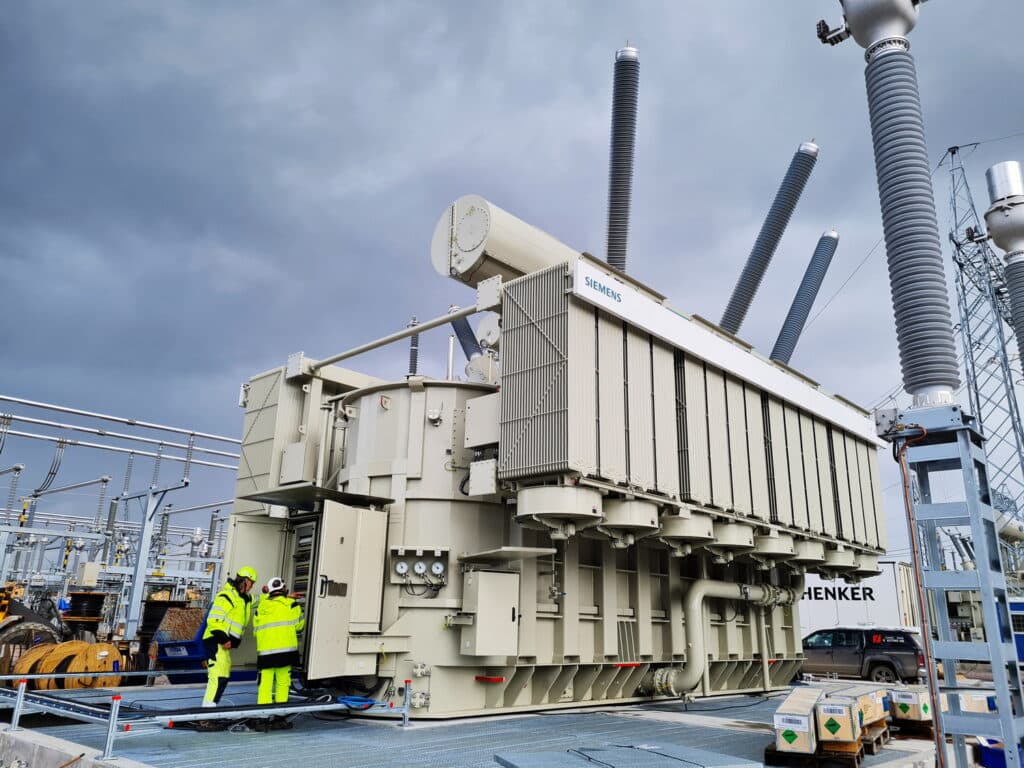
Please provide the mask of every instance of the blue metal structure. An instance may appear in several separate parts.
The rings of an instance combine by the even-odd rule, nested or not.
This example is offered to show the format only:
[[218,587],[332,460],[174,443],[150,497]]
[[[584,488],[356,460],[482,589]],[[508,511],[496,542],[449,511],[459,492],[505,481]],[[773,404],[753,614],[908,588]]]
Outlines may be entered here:
[[[948,697],[948,712],[934,706],[936,727],[942,734],[952,736],[958,768],[966,765],[966,736],[985,736],[1002,742],[1007,767],[1020,766],[1018,750],[1024,742],[1024,707],[1017,650],[1011,631],[1011,617],[1006,580],[998,547],[997,514],[991,503],[983,438],[974,425],[974,419],[955,405],[879,412],[879,433],[894,444],[903,472],[911,526],[912,545],[925,605],[945,606],[948,591],[978,592],[986,631],[984,641],[959,642],[946,611],[932,609],[924,640],[932,659],[943,665],[943,682],[940,686],[935,664],[928,665],[932,694],[942,693]],[[992,674],[992,688],[986,690],[996,705],[989,713],[969,713],[961,711],[960,692],[977,694],[983,689],[963,687],[958,681],[957,670],[961,662],[989,663]],[[939,530],[948,527],[969,529],[977,566],[976,570],[947,571]],[[932,496],[944,479],[957,474],[963,480],[954,501],[938,501]],[[919,500],[912,500],[911,477],[915,478]],[[942,498],[949,498],[950,488],[942,487]]]
[[1011,600],[1009,604],[1011,627],[1017,652],[1018,660],[1024,665],[1024,601],[1016,600]]
[[[1024,436],[1008,348],[1014,332],[1003,261],[994,251],[986,236],[971,193],[963,160],[963,151],[974,145],[950,147],[942,162],[950,162],[950,241],[952,245],[963,364],[971,411],[977,418],[979,431],[985,436],[994,506],[1001,515],[1017,517],[1024,501]],[[1016,552],[1004,547],[1004,552],[1015,565],[1018,558]]]

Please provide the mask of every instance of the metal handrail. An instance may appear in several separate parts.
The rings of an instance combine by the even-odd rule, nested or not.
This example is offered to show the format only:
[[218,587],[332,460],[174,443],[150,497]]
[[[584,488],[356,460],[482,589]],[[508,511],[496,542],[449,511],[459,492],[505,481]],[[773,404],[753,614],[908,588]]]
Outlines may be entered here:
[[60,673],[9,675],[0,675],[0,681],[13,681],[47,679],[61,679],[77,677],[141,677],[148,676],[153,677],[161,675],[194,674],[205,671],[201,669],[177,669],[173,670],[157,669],[158,670],[130,671],[105,671],[70,673]]
[[[122,696],[118,694],[111,695],[109,712],[104,716],[95,713],[96,706],[74,701],[57,701],[55,697],[27,691],[28,680],[32,679],[78,677],[100,677],[118,674],[125,676],[151,675],[168,671],[159,671],[114,673],[110,672],[60,673],[40,675],[1,675],[0,680],[18,680],[16,691],[0,686],[0,708],[13,707],[9,731],[18,731],[21,716],[26,713],[43,712],[94,724],[106,724],[107,730],[102,760],[113,759],[113,744],[119,729],[127,732],[140,725],[161,725],[171,729],[176,722],[255,718],[343,710],[352,711],[353,707],[339,700],[328,703],[301,703],[266,706],[260,705],[228,711],[207,710],[202,712],[167,712],[163,714],[138,714],[120,718]],[[400,715],[403,727],[408,726],[412,692],[412,681],[407,679],[404,683],[403,704],[399,707],[381,702],[356,710],[362,713],[382,713]],[[179,670],[193,674],[197,670]]]

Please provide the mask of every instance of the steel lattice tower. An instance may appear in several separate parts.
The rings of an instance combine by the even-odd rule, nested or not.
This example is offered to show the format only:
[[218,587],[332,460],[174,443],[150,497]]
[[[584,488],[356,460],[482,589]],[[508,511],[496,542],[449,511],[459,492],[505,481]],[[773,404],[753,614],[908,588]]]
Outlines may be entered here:
[[990,245],[975,207],[962,158],[961,147],[953,146],[946,153],[950,163],[950,238],[952,245],[964,371],[972,412],[977,416],[981,433],[985,436],[994,506],[999,513],[1020,517],[1019,511],[1024,505],[1024,436],[1007,345],[1014,332],[1005,280],[1005,265]]

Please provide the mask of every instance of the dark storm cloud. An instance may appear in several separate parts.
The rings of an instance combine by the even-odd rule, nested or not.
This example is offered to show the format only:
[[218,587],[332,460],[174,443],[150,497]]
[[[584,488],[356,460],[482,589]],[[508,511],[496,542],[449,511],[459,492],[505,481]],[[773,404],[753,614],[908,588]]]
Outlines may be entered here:
[[[676,307],[717,320],[791,154],[801,141],[814,137],[822,146],[821,160],[741,334],[763,350],[770,347],[819,234],[837,226],[843,238],[822,298],[831,296],[881,235],[864,93],[862,51],[851,41],[829,50],[813,37],[817,18],[839,19],[838,2],[728,3],[503,3],[23,4],[7,9],[0,39],[0,82],[6,106],[0,129],[6,160],[0,168],[0,250],[5,286],[2,391],[232,434],[238,433],[237,383],[300,349],[320,357],[469,300],[468,290],[435,276],[428,259],[429,238],[441,209],[458,195],[475,191],[577,248],[602,254],[612,51],[630,37],[641,49],[640,117],[629,270],[669,295]],[[913,40],[934,163],[948,145],[1024,130],[1024,105],[1006,97],[1006,78],[1021,70],[1017,36],[1024,14],[1019,2],[955,3],[927,3]],[[884,255],[880,248],[804,335],[793,362],[828,388],[869,404],[899,383]],[[984,208],[982,172],[990,162],[1024,154],[1019,140],[984,146],[970,159],[975,192]],[[402,374],[404,348],[381,352],[357,366],[385,376]],[[425,338],[424,356],[436,370],[443,362],[443,334]],[[944,169],[935,176],[940,215],[947,205]],[[229,481],[195,502],[230,493]]]

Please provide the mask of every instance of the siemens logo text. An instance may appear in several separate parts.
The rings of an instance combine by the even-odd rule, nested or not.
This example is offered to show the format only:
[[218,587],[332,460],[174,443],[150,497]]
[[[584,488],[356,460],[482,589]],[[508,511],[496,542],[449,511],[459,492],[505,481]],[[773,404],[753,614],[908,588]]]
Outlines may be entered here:
[[586,287],[593,289],[607,296],[617,302],[622,303],[622,297],[620,293],[602,284],[587,276],[585,279],[585,283]]

